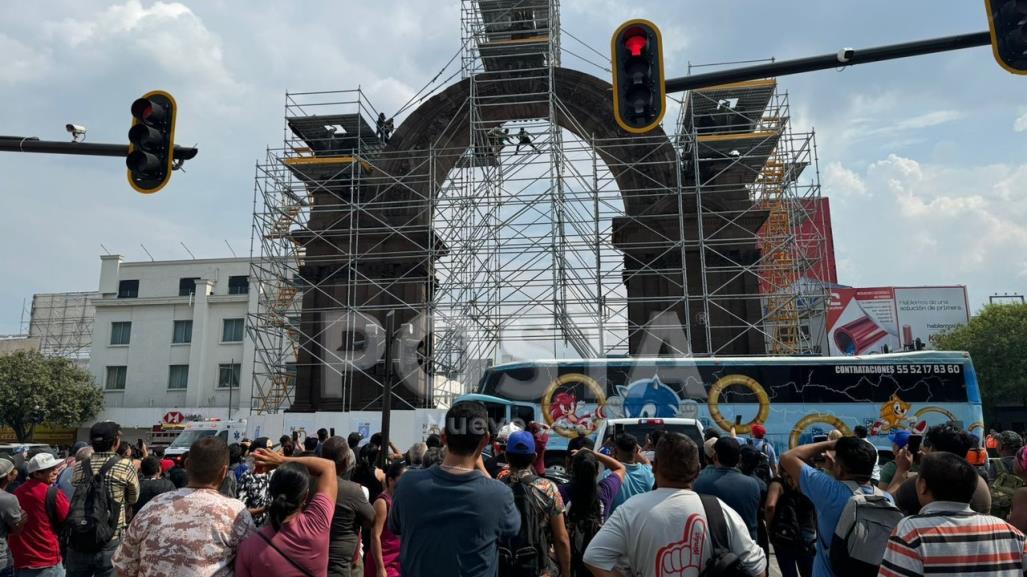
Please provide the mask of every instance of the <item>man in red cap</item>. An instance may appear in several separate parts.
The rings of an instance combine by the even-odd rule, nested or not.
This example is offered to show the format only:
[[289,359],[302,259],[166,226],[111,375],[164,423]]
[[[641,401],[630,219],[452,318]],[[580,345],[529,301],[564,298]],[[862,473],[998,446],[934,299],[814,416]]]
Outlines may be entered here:
[[751,427],[751,432],[752,436],[747,443],[754,447],[759,451],[766,456],[769,462],[771,476],[776,478],[777,474],[778,459],[773,445],[769,441],[765,439],[766,433],[766,427],[761,423],[754,423]]

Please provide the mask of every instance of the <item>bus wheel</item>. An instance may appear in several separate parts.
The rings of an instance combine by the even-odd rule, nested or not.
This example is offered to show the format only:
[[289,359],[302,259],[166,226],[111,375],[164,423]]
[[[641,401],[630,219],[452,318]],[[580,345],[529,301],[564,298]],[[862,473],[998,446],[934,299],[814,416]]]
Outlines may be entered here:
[[[729,431],[734,427],[736,434],[749,434],[753,424],[766,422],[770,412],[770,400],[765,390],[759,382],[752,378],[744,375],[728,375],[716,381],[709,391],[708,396],[708,406],[711,417],[722,430]],[[737,385],[748,389],[757,397],[759,408],[758,413],[754,419],[747,423],[737,425],[727,420],[722,414],[719,407],[720,396],[727,387]]]

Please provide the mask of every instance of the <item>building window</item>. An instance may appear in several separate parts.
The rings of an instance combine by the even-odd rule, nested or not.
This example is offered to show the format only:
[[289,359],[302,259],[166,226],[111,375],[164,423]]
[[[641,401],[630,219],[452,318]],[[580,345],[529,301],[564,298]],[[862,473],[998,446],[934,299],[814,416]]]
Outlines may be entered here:
[[223,329],[222,342],[241,342],[243,339],[244,323],[244,319],[223,319]]
[[189,365],[169,365],[169,374],[168,389],[186,389],[188,381],[188,371]]
[[138,298],[139,286],[139,280],[123,280],[119,282],[117,298]]
[[131,332],[131,322],[111,322],[111,330],[110,345],[129,345]]
[[195,295],[196,289],[196,282],[200,280],[200,277],[189,277],[185,278],[180,278],[179,285],[179,296],[188,296]]
[[176,320],[173,324],[173,335],[172,344],[178,344],[191,343],[192,327],[192,320]]
[[127,366],[108,366],[106,369],[106,374],[105,389],[111,391],[122,391],[126,389]]
[[241,365],[237,363],[232,364],[219,364],[218,388],[238,388],[241,377]]
[[249,286],[248,281],[248,276],[243,275],[239,276],[230,276],[228,283],[228,295],[241,295],[248,294],[248,290]]

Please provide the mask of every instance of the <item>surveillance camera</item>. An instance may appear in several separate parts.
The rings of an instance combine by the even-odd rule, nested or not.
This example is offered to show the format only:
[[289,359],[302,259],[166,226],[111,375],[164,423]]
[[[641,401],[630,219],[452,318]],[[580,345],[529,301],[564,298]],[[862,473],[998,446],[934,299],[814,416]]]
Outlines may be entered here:
[[848,63],[851,61],[855,54],[855,50],[852,48],[844,48],[839,50],[836,56],[838,61],[843,64]]
[[87,131],[86,127],[68,123],[70,124],[66,124],[66,131],[72,135],[74,142],[78,142],[80,139],[84,139]]

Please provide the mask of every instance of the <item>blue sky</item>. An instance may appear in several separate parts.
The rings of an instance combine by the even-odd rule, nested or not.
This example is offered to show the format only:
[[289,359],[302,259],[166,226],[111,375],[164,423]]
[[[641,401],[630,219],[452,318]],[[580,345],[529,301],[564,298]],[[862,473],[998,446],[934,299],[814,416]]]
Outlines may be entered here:
[[[0,133],[65,140],[64,123],[86,124],[89,142],[125,142],[131,101],[149,89],[160,88],[173,92],[180,103],[177,142],[198,145],[201,154],[158,195],[142,196],[127,187],[122,160],[0,153],[0,210],[4,242],[0,246],[5,282],[0,285],[0,334],[17,332],[23,300],[38,292],[96,289],[102,245],[132,261],[146,259],[141,243],[158,259],[188,258],[181,241],[199,258],[229,256],[226,239],[240,256],[249,253],[254,167],[268,146],[280,145],[284,91],[347,89],[360,85],[379,109],[395,111],[448,61],[460,46],[459,2],[430,1],[178,2],[71,0],[40,2],[10,0],[0,6]],[[824,193],[832,199],[840,281],[857,286],[943,284],[967,284],[974,309],[995,291],[1027,291],[1027,78],[1011,76],[995,64],[987,47],[960,52],[783,78],[797,126],[816,129]],[[804,0],[723,3],[590,0],[566,0],[562,7],[562,27],[605,54],[613,28],[628,17],[647,17],[663,27],[669,75],[685,74],[687,64],[771,57],[783,59],[985,29],[987,25],[981,0],[930,0],[839,2]],[[565,55],[564,66],[600,72]],[[565,46],[583,54],[584,49],[564,35]]]

